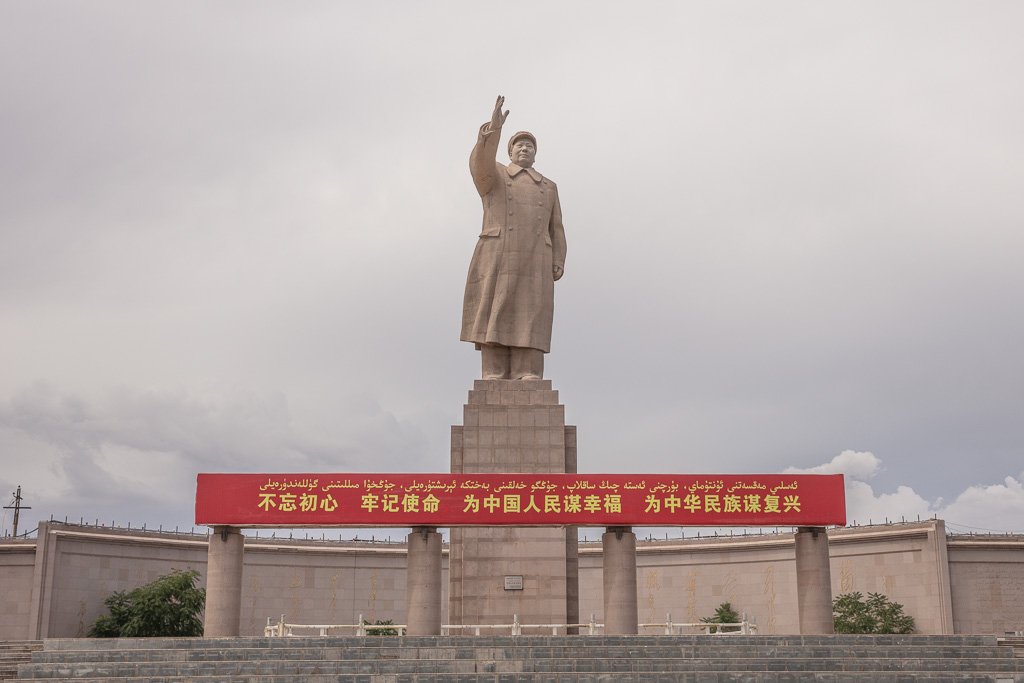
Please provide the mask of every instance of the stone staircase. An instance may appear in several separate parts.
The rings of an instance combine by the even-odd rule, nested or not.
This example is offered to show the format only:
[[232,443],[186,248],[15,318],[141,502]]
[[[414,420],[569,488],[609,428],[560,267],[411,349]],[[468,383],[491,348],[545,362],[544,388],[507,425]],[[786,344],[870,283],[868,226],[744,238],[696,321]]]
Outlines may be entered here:
[[10,641],[0,640],[0,680],[15,678],[19,664],[29,662],[31,657],[31,653],[43,649],[43,641]]
[[1024,658],[1024,636],[1007,636],[998,639],[999,644],[1013,649],[1015,656],[1020,658]]
[[298,681],[310,683],[397,683],[452,682],[535,683],[610,681],[774,682],[813,681],[947,682],[987,681],[1024,683],[1024,660],[1013,657],[1013,648],[997,646],[996,637],[972,636],[591,636],[315,637],[192,639],[46,640],[43,649],[32,654],[32,662],[19,665],[17,682],[55,680],[85,682],[111,681],[123,683],[186,681],[197,683],[279,683]]

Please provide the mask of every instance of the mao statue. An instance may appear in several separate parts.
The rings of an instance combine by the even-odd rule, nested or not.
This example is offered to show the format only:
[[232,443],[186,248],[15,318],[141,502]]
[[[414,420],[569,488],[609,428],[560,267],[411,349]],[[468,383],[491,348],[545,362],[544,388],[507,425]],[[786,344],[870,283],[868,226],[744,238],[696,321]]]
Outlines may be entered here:
[[510,112],[502,112],[504,97],[499,96],[489,122],[482,125],[470,157],[470,171],[483,205],[482,229],[469,267],[464,298],[461,340],[475,343],[482,356],[482,378],[487,379],[539,379],[543,377],[544,354],[550,350],[554,300],[554,282],[563,277],[566,245],[556,184],[533,169],[537,146],[535,135],[525,131],[515,132],[508,140],[509,165],[496,162],[501,129]]

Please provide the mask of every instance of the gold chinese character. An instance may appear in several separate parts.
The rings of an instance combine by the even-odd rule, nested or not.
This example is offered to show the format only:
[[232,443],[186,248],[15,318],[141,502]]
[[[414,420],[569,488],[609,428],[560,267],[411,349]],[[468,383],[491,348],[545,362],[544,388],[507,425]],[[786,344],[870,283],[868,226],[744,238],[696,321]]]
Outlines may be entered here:
[[787,512],[792,511],[801,512],[801,505],[798,493],[793,495],[788,495],[784,496],[783,503],[784,511]]
[[430,513],[435,513],[438,511],[440,500],[432,494],[428,494],[422,501],[423,511]]
[[605,512],[612,513],[622,513],[621,504],[621,495],[617,494],[606,494],[604,497],[604,506]]
[[464,506],[463,512],[470,512],[475,513],[479,512],[480,502],[478,498],[473,494],[467,494],[464,498],[465,508]]
[[321,499],[320,504],[321,509],[327,512],[333,512],[338,508],[339,504],[334,498],[332,494],[327,494]]
[[379,497],[375,494],[364,494],[362,497],[361,507],[367,511],[372,512],[379,507]]
[[280,499],[279,511],[288,511],[288,512],[297,510],[296,505],[297,496],[294,494],[281,494]]
[[584,497],[584,505],[583,503],[584,510],[590,513],[597,513],[601,508],[601,498],[597,495],[588,495]]
[[304,512],[308,512],[315,511],[318,507],[318,496],[315,494],[304,493],[300,495],[299,502],[299,509]]
[[527,506],[523,510],[523,512],[540,512],[540,509],[537,505],[532,494],[531,493]]
[[683,506],[687,511],[692,513],[702,509],[703,504],[700,496],[691,493],[684,497]]
[[737,495],[727,495],[723,497],[725,505],[724,510],[726,513],[731,512],[741,512],[741,497]]
[[399,512],[398,503],[398,494],[387,494],[382,497],[382,512],[395,513]]
[[704,497],[704,512],[721,512],[720,499],[719,495],[715,494],[706,494]]
[[645,497],[645,502],[647,506],[643,512],[646,512],[660,513],[661,509],[661,500],[654,495],[650,494]]
[[780,498],[776,495],[766,495],[764,499],[764,512],[766,513],[770,512],[781,513],[779,506]]
[[561,500],[558,495],[545,495],[544,502],[544,512],[547,513],[553,512],[554,513],[561,513]]
[[260,493],[261,500],[258,503],[258,507],[263,509],[265,511],[269,512],[271,507],[277,507],[275,500],[277,494],[271,493]]
[[505,494],[503,497],[503,513],[516,513],[520,512],[520,496],[517,494]]
[[577,494],[570,494],[565,496],[564,501],[564,509],[565,513],[576,513],[581,512],[581,496]]
[[491,494],[483,500],[483,504],[485,508],[488,512],[492,513],[499,507],[501,502],[499,498],[495,494]]
[[744,512],[752,512],[754,513],[761,512],[761,502],[759,494],[746,494],[743,502]]
[[402,504],[403,512],[419,512],[420,498],[418,494],[404,494],[402,500]]

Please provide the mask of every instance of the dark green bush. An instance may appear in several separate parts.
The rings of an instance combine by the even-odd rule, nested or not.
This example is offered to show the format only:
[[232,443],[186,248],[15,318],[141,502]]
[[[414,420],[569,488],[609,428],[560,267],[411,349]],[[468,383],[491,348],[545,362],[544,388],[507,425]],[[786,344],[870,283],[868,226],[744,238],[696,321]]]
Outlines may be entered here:
[[833,602],[834,627],[835,633],[858,634],[907,634],[915,632],[915,623],[913,617],[903,614],[903,605],[891,601],[884,595],[870,592],[866,600],[860,592],[853,592],[837,596]]
[[205,606],[205,590],[194,585],[200,574],[194,570],[174,572],[129,592],[119,591],[112,594],[104,601],[109,613],[98,618],[91,626],[87,636],[97,638],[140,637],[202,636],[203,623],[199,616]]

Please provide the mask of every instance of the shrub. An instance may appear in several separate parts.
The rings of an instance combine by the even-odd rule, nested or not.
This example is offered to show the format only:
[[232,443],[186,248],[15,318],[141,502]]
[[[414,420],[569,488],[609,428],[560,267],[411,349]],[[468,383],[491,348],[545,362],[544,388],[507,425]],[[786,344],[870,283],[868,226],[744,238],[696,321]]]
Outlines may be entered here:
[[398,630],[394,628],[386,628],[393,625],[393,620],[376,620],[373,626],[384,626],[385,628],[373,628],[368,621],[364,619],[362,623],[366,627],[366,634],[372,636],[381,636],[398,635]]
[[860,592],[853,592],[837,596],[833,601],[834,633],[861,634],[907,634],[915,632],[915,623],[913,617],[903,614],[903,605],[891,601],[884,595],[870,592],[866,600]]
[[205,590],[194,586],[200,574],[195,570],[183,571],[177,570],[129,592],[119,591],[109,596],[104,602],[110,614],[100,616],[91,626],[87,636],[96,638],[137,637],[202,636],[203,623],[199,616],[205,605]]
[[[742,620],[740,615],[734,610],[729,602],[723,602],[717,607],[713,616],[701,618],[700,622],[711,624],[737,623]],[[717,627],[713,626],[710,630],[711,633],[717,633],[719,628],[723,632],[733,632],[740,631],[741,627],[736,626],[726,627]]]

